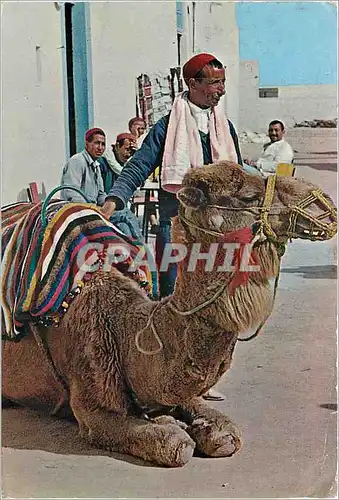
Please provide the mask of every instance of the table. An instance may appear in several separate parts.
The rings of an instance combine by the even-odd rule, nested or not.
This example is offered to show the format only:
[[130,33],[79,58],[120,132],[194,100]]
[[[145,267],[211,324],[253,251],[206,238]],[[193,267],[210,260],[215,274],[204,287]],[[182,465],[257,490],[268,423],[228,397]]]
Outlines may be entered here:
[[140,190],[145,191],[144,210],[143,216],[142,227],[142,232],[144,236],[146,244],[148,241],[148,230],[149,210],[149,206],[152,192],[158,192],[160,188],[160,186],[158,182],[154,182],[147,180],[144,184],[144,185],[139,188]]

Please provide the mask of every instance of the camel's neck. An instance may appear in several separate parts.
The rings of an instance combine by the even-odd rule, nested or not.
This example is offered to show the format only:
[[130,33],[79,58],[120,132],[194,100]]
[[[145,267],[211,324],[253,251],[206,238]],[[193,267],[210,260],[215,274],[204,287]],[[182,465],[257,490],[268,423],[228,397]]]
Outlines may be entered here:
[[[279,267],[279,261],[274,245],[265,243],[252,252],[256,257],[257,268],[246,267],[242,270],[229,271],[229,263],[225,262],[225,252],[221,249],[216,250],[213,268],[208,271],[207,260],[201,260],[194,266],[195,259],[189,257],[180,263],[178,267],[178,276],[172,301],[180,311],[189,311],[205,303],[209,303],[201,311],[201,315],[213,316],[216,323],[225,330],[242,332],[254,327],[267,317],[272,307],[273,294],[268,280],[277,275]],[[188,245],[188,255],[191,255],[192,245]],[[207,250],[202,246],[200,252],[202,253]],[[211,303],[214,296],[218,297]]]

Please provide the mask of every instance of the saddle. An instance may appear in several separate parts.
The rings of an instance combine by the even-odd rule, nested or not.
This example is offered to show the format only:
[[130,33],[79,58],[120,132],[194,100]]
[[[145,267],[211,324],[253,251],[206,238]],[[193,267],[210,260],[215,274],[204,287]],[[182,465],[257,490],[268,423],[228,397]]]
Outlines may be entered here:
[[47,204],[23,202],[8,205],[1,210],[2,222],[2,281],[1,285],[2,305],[2,323],[4,328],[3,339],[18,341],[29,332],[29,322],[50,326],[59,322],[62,316],[66,312],[70,301],[81,291],[81,287],[100,269],[108,270],[111,265],[134,280],[152,297],[152,276],[147,262],[143,261],[136,269],[132,264],[142,248],[142,243],[130,239],[104,217],[96,205],[85,203],[73,203],[52,199]]

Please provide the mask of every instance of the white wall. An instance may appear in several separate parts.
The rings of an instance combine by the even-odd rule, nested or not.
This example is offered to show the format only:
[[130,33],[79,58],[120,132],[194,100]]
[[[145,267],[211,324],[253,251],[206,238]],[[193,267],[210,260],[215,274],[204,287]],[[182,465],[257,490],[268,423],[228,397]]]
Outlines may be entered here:
[[[93,75],[94,125],[102,127],[107,133],[109,145],[117,134],[127,130],[128,120],[135,115],[135,80],[140,74],[160,70],[168,71],[170,67],[177,66],[176,9],[176,2],[150,2],[115,3],[111,2],[91,2],[90,9],[91,43]],[[238,119],[238,96],[239,62],[238,31],[235,15],[235,7],[234,3],[196,2],[196,14],[195,53],[202,51],[213,52],[227,67],[227,114],[237,125]],[[184,29],[181,58],[183,63],[193,55],[192,32],[192,2],[184,2]]]
[[[2,5],[2,159],[1,163],[2,183],[2,204],[15,202],[21,190],[27,187],[29,182],[36,181],[40,184],[44,182],[48,191],[59,184],[61,170],[65,162],[65,138],[62,63],[60,12],[55,9],[54,2],[25,3],[21,2],[7,2]],[[41,73],[37,61],[37,53],[40,52],[41,64]],[[37,52],[36,45],[41,47]]]
[[[2,204],[16,201],[30,182],[44,183],[47,193],[59,183],[62,169],[67,158],[67,105],[64,37],[63,33],[64,11],[56,9],[57,2],[33,2],[7,2],[2,5],[2,138]],[[142,73],[165,70],[177,65],[176,2],[150,0],[146,2],[138,1],[128,2],[91,1],[87,4],[89,31],[90,56],[88,71],[93,89],[93,121],[90,125],[101,126],[107,133],[108,145],[114,140],[117,134],[127,130],[128,120],[135,115],[135,93],[136,77]],[[231,2],[196,2],[196,30],[194,54],[200,51],[213,52],[227,67],[227,109],[229,117],[237,124],[238,110],[238,32],[235,16],[235,5]],[[183,37],[182,63],[193,54],[192,38],[192,1],[184,3],[184,24],[186,31]]]
[[153,72],[157,70],[164,70],[168,71],[170,67],[177,65],[176,16],[176,7],[175,2],[126,2],[122,3],[106,2],[91,2],[90,7],[93,79],[94,125],[102,127],[107,133],[107,143],[111,144],[117,134],[128,130],[128,120],[135,116],[135,92],[136,78],[142,73]]
[[292,127],[296,122],[300,122],[304,120],[321,119],[334,119],[337,115],[337,89],[336,85],[306,85],[286,86],[278,87],[278,98],[259,98],[259,71],[257,61],[242,61],[240,65],[239,108],[239,131],[247,130],[259,132],[263,132],[267,130],[268,123],[275,118],[283,121],[287,127]]

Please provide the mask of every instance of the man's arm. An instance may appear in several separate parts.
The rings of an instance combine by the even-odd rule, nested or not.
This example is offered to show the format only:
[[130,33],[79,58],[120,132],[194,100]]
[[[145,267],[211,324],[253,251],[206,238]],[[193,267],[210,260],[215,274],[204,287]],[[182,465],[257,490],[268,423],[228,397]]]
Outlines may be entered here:
[[[84,177],[86,167],[85,163],[80,160],[82,159],[72,157],[68,161],[65,166],[63,170],[61,181],[61,185],[69,185],[81,189],[82,181],[83,175]],[[61,195],[62,199],[72,202],[77,202],[84,203],[85,199],[80,194],[75,191],[69,189],[65,189],[61,191]]]
[[[149,176],[161,162],[164,148],[168,121],[168,115],[158,121],[153,127],[143,142],[141,147],[123,168],[122,172],[114,184],[107,196],[105,205],[110,202],[114,202],[115,208],[119,210],[124,208],[136,189],[142,185]],[[105,212],[107,216],[108,211]]]

